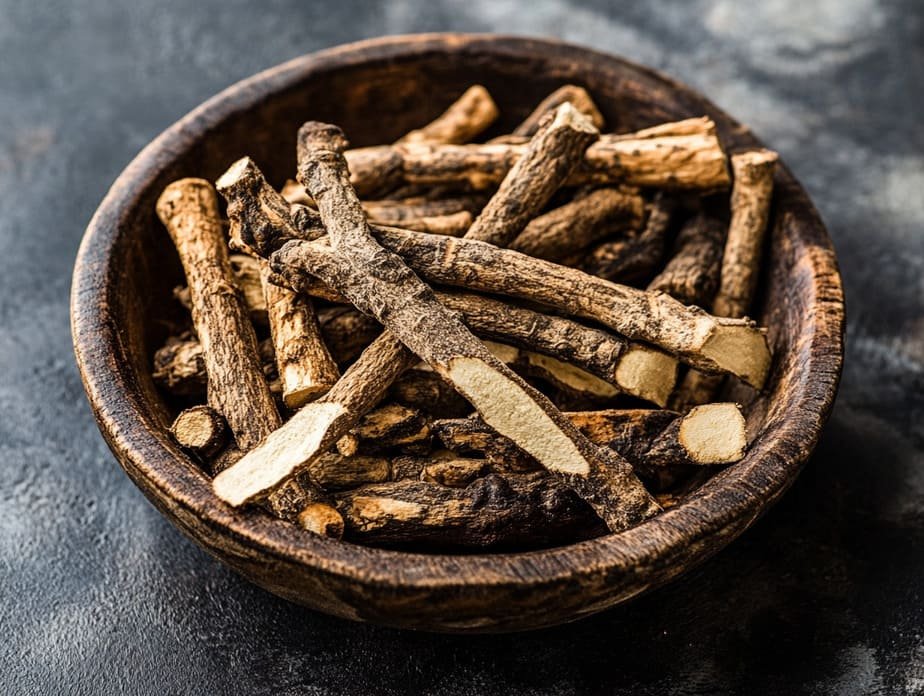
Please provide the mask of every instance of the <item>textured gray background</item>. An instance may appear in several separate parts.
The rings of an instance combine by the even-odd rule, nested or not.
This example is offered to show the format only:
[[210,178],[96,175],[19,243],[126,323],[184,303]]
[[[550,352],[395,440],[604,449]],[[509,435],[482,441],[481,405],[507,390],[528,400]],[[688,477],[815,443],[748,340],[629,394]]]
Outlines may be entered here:
[[[800,0],[586,3],[562,0],[299,3],[229,0],[189,3],[179,0],[46,2],[0,1],[0,693],[513,693],[817,693],[821,694],[924,693],[924,235],[924,88],[924,4],[915,0]],[[614,52],[664,70],[706,93],[777,148],[814,197],[840,253],[849,302],[848,360],[840,398],[821,445],[799,482],[776,509],[718,557],[681,581],[631,604],[575,625],[521,636],[470,638],[411,634],[352,624],[297,608],[250,586],[201,552],[160,517],[117,467],[94,427],[71,355],[67,303],[72,262],[84,227],[112,180],[145,143],[199,102],[240,78],[301,53],[373,35],[446,29],[551,35]]]

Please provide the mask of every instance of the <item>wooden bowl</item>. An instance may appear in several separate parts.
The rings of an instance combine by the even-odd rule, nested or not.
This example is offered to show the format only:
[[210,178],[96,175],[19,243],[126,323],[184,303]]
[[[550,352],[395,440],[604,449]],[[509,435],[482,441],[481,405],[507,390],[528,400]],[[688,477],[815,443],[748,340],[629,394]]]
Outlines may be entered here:
[[171,288],[182,281],[178,259],[154,212],[154,201],[168,182],[187,175],[215,179],[239,156],[251,154],[273,183],[280,184],[294,172],[295,134],[302,121],[315,118],[340,124],[356,146],[390,141],[433,118],[471,83],[483,83],[500,104],[503,119],[496,132],[508,130],[552,89],[569,82],[587,86],[612,128],[633,129],[707,113],[717,122],[724,145],[731,150],[761,145],[748,130],[693,91],[657,73],[612,56],[551,41],[479,35],[434,34],[366,41],[298,58],[230,87],[179,121],[146,147],[117,179],[90,223],[76,262],[72,295],[72,328],[78,364],[99,427],[124,470],[163,514],[207,551],[259,585],[286,599],[342,617],[416,629],[458,632],[501,632],[549,626],[598,612],[670,580],[718,551],[741,533],[788,488],[815,445],[832,404],[842,366],[844,313],[841,283],[832,244],[807,195],[784,166],[779,169],[760,304],[759,321],[768,328],[775,361],[766,393],[746,406],[755,439],[745,459],[713,477],[684,503],[629,531],[540,552],[470,555],[429,555],[374,549],[317,537],[259,511],[230,509],[213,495],[208,477],[172,442],[167,430],[172,415],[151,381],[152,352],[163,341],[172,309]]

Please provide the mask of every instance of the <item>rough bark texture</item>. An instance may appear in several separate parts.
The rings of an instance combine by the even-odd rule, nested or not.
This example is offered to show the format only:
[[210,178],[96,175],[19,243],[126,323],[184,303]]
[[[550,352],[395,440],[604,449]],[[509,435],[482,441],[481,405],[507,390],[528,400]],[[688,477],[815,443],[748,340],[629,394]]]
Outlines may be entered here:
[[179,254],[189,284],[194,325],[203,349],[203,358],[208,376],[208,403],[225,417],[240,449],[250,449],[279,426],[281,421],[264,377],[258,354],[254,331],[233,280],[218,210],[218,202],[210,183],[200,179],[183,179],[168,186],[156,203],[157,213],[169,231]]
[[427,419],[420,411],[399,404],[391,403],[382,406],[366,414],[347,435],[356,439],[359,451],[365,453],[374,453],[396,447],[422,445],[429,449],[430,431]]
[[[230,254],[229,259],[236,286],[240,291],[252,322],[259,327],[265,327],[268,321],[265,300],[259,282],[259,268],[254,257],[242,254]],[[173,289],[174,298],[187,310],[191,310],[191,300],[188,286],[179,286]]]
[[322,339],[313,305],[309,299],[270,282],[267,276],[269,268],[267,263],[263,262],[261,272],[263,289],[279,378],[281,382],[284,404],[291,409],[297,409],[330,389],[339,377],[339,371]]
[[586,196],[565,204],[531,220],[522,232],[509,244],[509,248],[536,257],[553,261],[560,261],[590,245],[613,231],[613,222],[630,229],[641,225],[644,215],[644,199],[636,193],[627,193],[615,188],[603,188],[591,192]]
[[[707,116],[627,135],[605,135],[587,149],[583,159],[567,179],[569,185],[618,183],[656,188],[713,190],[728,187],[729,178],[726,158],[716,135],[714,123]],[[428,184],[464,183],[477,190],[497,185],[528,148],[528,144],[489,143],[472,145],[401,144],[354,149],[346,153],[352,182],[360,194],[394,186],[401,182]]]
[[672,198],[659,194],[652,203],[644,229],[639,233],[628,233],[616,240],[602,243],[594,248],[580,263],[580,268],[586,272],[614,282],[634,284],[645,278],[650,278],[659,266],[664,255],[666,242],[676,204]]
[[482,459],[460,458],[453,457],[444,459],[428,460],[423,465],[420,477],[421,480],[435,483],[445,486],[456,488],[463,488],[469,485],[476,479],[488,473],[491,467],[489,463]]
[[514,136],[531,136],[536,133],[542,120],[548,113],[553,112],[563,103],[569,103],[578,111],[588,117],[591,122],[598,130],[602,130],[604,123],[603,117],[587,90],[580,86],[568,84],[557,89],[548,95],[513,131]]
[[251,319],[255,324],[265,327],[268,322],[268,315],[265,297],[262,286],[259,260],[246,254],[230,254],[229,260],[236,284],[242,294]]
[[486,88],[480,85],[474,85],[466,90],[444,113],[422,128],[409,132],[396,142],[401,143],[437,142],[442,143],[463,143],[468,142],[490,126],[499,115],[498,109]]
[[[359,310],[372,314],[436,371],[451,381],[493,427],[516,441],[589,502],[614,532],[658,512],[658,506],[631,472],[631,467],[616,455],[601,451],[580,435],[552,404],[487,351],[483,344],[471,334],[459,319],[441,305],[431,290],[397,256],[380,246],[371,234],[355,192],[349,186],[345,160],[341,153],[347,142],[337,127],[311,122],[302,127],[299,136],[299,178],[316,200],[332,246],[342,254],[331,254],[319,265],[312,263],[310,270],[348,297]],[[274,267],[306,271],[310,268],[299,262],[299,242],[292,242],[274,255]]]
[[392,466],[388,458],[371,456],[344,456],[332,453],[322,455],[313,461],[310,466],[297,476],[301,480],[308,479],[327,491],[343,490],[370,483],[386,482],[395,479]]
[[170,431],[174,438],[181,447],[201,457],[208,457],[220,450],[226,441],[227,427],[224,419],[220,414],[210,407],[205,405],[198,405],[184,410],[175,418],[171,426]]
[[[440,237],[391,228],[375,228],[376,235],[385,248],[396,253],[415,271],[431,282],[511,296],[551,306],[570,314],[598,321],[630,339],[648,342],[703,370],[732,372],[757,388],[763,385],[769,366],[769,353],[764,335],[749,321],[717,318],[698,308],[686,306],[662,293],[655,293],[615,284],[573,269],[473,240]],[[347,265],[325,250],[324,239],[313,242],[292,242],[274,256],[274,269],[281,273],[293,266],[297,275],[307,273],[316,275],[329,285],[336,269],[323,270],[318,264]]]
[[466,238],[488,242],[504,247],[519,234],[530,220],[538,214],[580,161],[586,148],[599,137],[599,132],[586,117],[568,103],[562,103],[552,114],[547,116],[525,150],[503,179],[498,189],[466,233]]
[[306,405],[258,446],[214,479],[213,486],[217,494],[232,505],[239,505],[264,495],[285,480],[323,455],[381,400],[389,386],[399,374],[417,362],[417,358],[389,333],[385,333],[370,345],[327,394]]
[[318,309],[318,317],[322,339],[339,366],[351,362],[357,358],[365,348],[381,334],[383,329],[379,322],[350,306],[341,305]]
[[388,392],[389,399],[409,407],[424,410],[436,417],[458,417],[472,413],[473,407],[444,378],[431,371],[413,369],[407,371],[397,379]]
[[533,547],[591,537],[603,532],[590,507],[559,481],[541,472],[528,475],[491,475],[478,479],[466,488],[454,488],[422,481],[405,481],[367,486],[335,495],[336,504],[346,523],[345,538],[361,543],[395,545],[410,543],[441,547]]
[[745,316],[749,310],[758,281],[760,261],[773,187],[773,177],[778,157],[777,153],[767,150],[757,150],[734,155],[731,160],[735,178],[731,201],[731,219],[721,267],[721,284],[714,302],[714,311],[718,316],[737,317]]
[[[154,359],[155,371],[153,376],[156,384],[168,392],[177,396],[204,396],[207,391],[207,376],[201,344],[187,332],[178,337],[168,337],[164,346],[156,351]],[[275,354],[271,339],[266,339],[258,343],[257,351],[265,378],[269,384],[270,392],[275,393],[274,381],[281,395],[275,361]]]
[[721,260],[726,231],[723,222],[704,213],[699,213],[684,224],[676,240],[674,254],[662,270],[648,285],[648,290],[664,292],[685,304],[698,306],[708,310],[712,305],[712,300],[718,287]]
[[[227,214],[231,223],[231,243],[233,247],[243,250],[254,256],[264,256],[278,245],[279,229],[293,229],[293,215],[289,202],[270,186],[254,162],[246,157],[235,162],[216,182],[216,188],[227,201]],[[298,210],[309,211],[306,207],[300,206]],[[302,234],[308,234],[307,228]]]
[[180,396],[189,396],[206,394],[207,380],[204,358],[200,342],[188,332],[180,336],[167,337],[166,344],[154,353],[152,378],[156,384],[170,393]]

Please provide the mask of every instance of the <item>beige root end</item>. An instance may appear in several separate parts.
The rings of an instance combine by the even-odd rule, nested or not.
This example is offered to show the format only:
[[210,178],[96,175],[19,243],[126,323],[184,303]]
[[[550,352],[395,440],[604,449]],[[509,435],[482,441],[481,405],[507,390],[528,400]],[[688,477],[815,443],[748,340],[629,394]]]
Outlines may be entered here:
[[570,102],[564,102],[556,108],[550,130],[553,130],[566,127],[575,130],[596,134],[599,133],[590,117],[580,111]]
[[721,369],[739,376],[746,382],[758,390],[762,388],[766,380],[770,364],[770,354],[765,335],[738,320],[726,320],[718,319],[716,327],[703,343],[702,350],[703,356],[713,361]]
[[312,503],[307,506],[298,514],[297,522],[300,527],[308,531],[319,535],[338,540],[342,538],[344,531],[344,519],[336,509],[325,503]]
[[220,435],[221,423],[217,418],[215,412],[208,407],[195,407],[186,410],[179,414],[172,425],[171,430],[178,443],[190,449],[199,450],[211,446]]
[[575,444],[522,387],[481,360],[467,357],[456,357],[449,361],[448,378],[478,409],[485,421],[500,434],[511,440],[532,456],[547,469],[559,473],[587,476],[590,471],[590,466]]
[[666,406],[677,380],[678,362],[674,357],[664,352],[639,345],[631,345],[618,364],[615,373],[614,380],[624,392],[650,401],[662,407]]
[[682,420],[679,428],[678,441],[693,461],[704,465],[733,463],[738,461],[743,457],[747,447],[746,425],[745,420],[738,405],[733,403],[715,403],[694,407]]
[[[280,376],[281,385],[285,385],[283,389],[283,399],[286,406],[290,409],[296,410],[329,391],[331,385],[325,383],[305,384],[303,370],[298,366],[287,365],[283,368],[283,372]],[[297,387],[288,386],[298,383]],[[301,383],[296,382],[301,379]]]
[[340,454],[346,457],[350,457],[356,455],[358,451],[360,443],[360,439],[355,434],[349,433],[339,439],[336,444],[336,448],[339,453]]
[[216,189],[220,190],[229,188],[235,184],[249,171],[256,169],[256,165],[250,157],[245,156],[234,162],[220,178],[216,180]]
[[[265,493],[296,472],[303,464],[316,455],[329,430],[336,420],[346,412],[339,403],[315,402],[305,406],[288,422],[288,428],[281,428],[272,433],[262,442],[233,465],[214,478],[213,489],[218,497],[233,506],[242,505]],[[303,427],[292,427],[293,420]],[[297,437],[291,434],[297,430]]]

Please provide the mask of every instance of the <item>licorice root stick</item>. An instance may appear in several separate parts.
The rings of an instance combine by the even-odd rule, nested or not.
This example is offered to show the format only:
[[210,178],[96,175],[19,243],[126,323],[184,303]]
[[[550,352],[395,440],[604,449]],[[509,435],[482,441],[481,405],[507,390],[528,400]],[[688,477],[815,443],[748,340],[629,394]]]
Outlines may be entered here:
[[[735,178],[731,199],[731,217],[720,272],[721,283],[713,301],[712,311],[718,316],[744,317],[752,304],[758,278],[763,242],[768,220],[775,170],[779,155],[771,150],[756,150],[733,155],[731,159]],[[722,377],[690,370],[681,382],[673,400],[676,408],[683,409],[712,400],[721,387]]]
[[297,409],[326,392],[334,385],[339,377],[339,370],[321,336],[317,318],[310,299],[297,295],[289,289],[274,285],[268,278],[269,268],[267,262],[261,262],[261,277],[269,321],[284,403],[289,409]]
[[208,400],[215,410],[224,416],[240,448],[249,449],[281,425],[281,420],[265,380],[258,354],[255,334],[240,295],[235,287],[218,209],[218,201],[212,186],[206,180],[187,178],[169,184],[157,201],[156,210],[171,236],[179,254],[189,286],[193,321],[202,347],[208,382]]
[[523,153],[507,173],[496,192],[465,234],[466,238],[488,242],[500,246],[507,246],[541,210],[583,157],[587,147],[599,137],[599,133],[588,118],[566,102],[545,118]]

